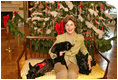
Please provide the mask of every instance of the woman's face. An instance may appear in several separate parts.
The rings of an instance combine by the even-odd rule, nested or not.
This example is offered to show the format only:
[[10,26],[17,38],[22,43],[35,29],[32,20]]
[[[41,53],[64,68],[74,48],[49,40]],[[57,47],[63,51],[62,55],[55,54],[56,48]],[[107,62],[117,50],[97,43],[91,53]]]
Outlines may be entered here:
[[65,28],[68,34],[73,34],[75,31],[75,25],[73,21],[69,20],[65,25]]

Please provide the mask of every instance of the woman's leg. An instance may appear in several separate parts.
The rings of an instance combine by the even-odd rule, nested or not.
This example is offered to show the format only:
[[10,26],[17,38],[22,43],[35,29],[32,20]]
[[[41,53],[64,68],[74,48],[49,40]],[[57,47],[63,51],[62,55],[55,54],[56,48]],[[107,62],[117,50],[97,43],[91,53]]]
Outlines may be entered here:
[[71,62],[70,63],[68,66],[68,79],[77,79],[78,77],[78,69],[79,71],[77,64],[75,64]]
[[66,65],[63,65],[59,62],[55,64],[54,69],[56,72],[56,79],[67,79],[67,70],[65,66]]

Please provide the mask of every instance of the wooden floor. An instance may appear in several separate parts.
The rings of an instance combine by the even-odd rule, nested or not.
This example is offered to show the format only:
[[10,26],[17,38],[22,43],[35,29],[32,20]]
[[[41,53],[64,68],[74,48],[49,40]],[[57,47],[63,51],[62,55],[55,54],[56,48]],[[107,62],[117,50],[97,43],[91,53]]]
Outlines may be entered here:
[[[1,30],[1,78],[4,79],[16,79],[18,78],[17,69],[17,62],[16,62],[19,56],[19,55],[21,52],[23,48],[23,44],[22,41],[19,45],[18,42],[18,37],[10,36],[10,45],[13,50],[11,53],[9,53],[6,51],[5,50],[7,47],[8,49],[8,44],[9,44],[7,39],[5,35],[4,36],[4,32],[5,31]],[[108,74],[108,79],[117,79],[117,41],[113,41],[115,42],[112,41],[112,42],[113,48],[109,51],[105,53],[104,52],[104,56],[105,56],[111,61],[110,64]],[[104,70],[106,63],[103,59],[102,59],[98,56],[100,55],[96,55],[96,57],[100,65]],[[111,28],[110,35],[111,33],[113,37],[114,32],[114,28]],[[25,30],[23,29],[25,33],[26,29]]]

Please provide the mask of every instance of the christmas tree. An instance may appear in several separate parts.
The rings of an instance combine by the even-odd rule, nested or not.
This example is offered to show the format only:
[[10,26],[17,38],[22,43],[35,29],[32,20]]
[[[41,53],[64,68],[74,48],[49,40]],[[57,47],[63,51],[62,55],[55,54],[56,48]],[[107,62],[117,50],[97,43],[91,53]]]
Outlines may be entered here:
[[[109,12],[111,8],[115,8],[113,6],[108,4],[104,1],[32,1],[30,2],[32,6],[29,10],[31,13],[30,17],[25,20],[23,20],[23,18],[15,16],[17,18],[14,18],[15,20],[18,19],[23,22],[27,24],[30,29],[30,35],[33,36],[55,36],[61,34],[63,34],[64,30],[63,23],[63,18],[67,15],[73,15],[77,20],[76,32],[81,34],[85,36],[86,37],[96,37],[97,44],[98,48],[102,51],[106,51],[110,49],[111,49],[111,45],[109,47],[108,44],[108,43],[111,44],[110,41],[113,40],[117,39],[116,38],[112,38],[108,40],[105,40],[104,37],[107,36],[107,37],[110,35],[107,35],[109,29],[107,25],[108,21],[112,19],[112,17],[107,13],[104,11],[109,10]],[[101,49],[101,46],[108,46],[104,49]],[[107,44],[102,44],[105,43]],[[12,30],[11,32],[13,32]]]

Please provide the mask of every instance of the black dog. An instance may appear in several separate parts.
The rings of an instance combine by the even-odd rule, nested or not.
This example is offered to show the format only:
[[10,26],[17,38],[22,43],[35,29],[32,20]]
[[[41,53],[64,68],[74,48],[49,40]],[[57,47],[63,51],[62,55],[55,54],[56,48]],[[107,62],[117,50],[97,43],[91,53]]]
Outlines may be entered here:
[[62,56],[61,57],[59,53],[61,52],[59,51],[66,51],[70,50],[73,46],[70,42],[66,41],[64,42],[56,43],[52,48],[51,52],[57,55],[57,58],[54,59],[55,63],[60,62],[61,62],[61,64],[65,65],[68,70],[68,68],[66,62],[64,58],[65,53],[64,52]]
[[[90,69],[89,71],[88,58],[88,54],[84,55],[81,53],[80,55],[76,55],[77,62],[79,69],[79,73],[85,74],[88,75],[91,71]],[[91,62],[91,67],[96,65],[96,63],[93,58]]]
[[71,49],[72,46],[70,42],[65,41],[65,42],[58,43],[53,46],[51,52],[54,52],[52,53],[57,54],[57,57],[54,59],[49,58],[51,59],[45,59],[45,60],[41,62],[36,64],[37,65],[32,66],[29,62],[29,68],[30,68],[27,75],[27,79],[35,79],[37,77],[43,76],[45,73],[51,71],[54,67],[55,63],[60,62],[62,63],[60,64],[66,65],[67,68],[67,66],[64,58],[64,54],[61,56],[59,56],[59,52],[62,51],[66,51],[70,49]]
[[52,59],[46,59],[40,63],[37,63],[37,64],[33,66],[29,63],[29,68],[30,68],[27,75],[27,79],[36,79],[34,78],[42,76],[47,72],[48,72],[52,70],[54,66],[53,61]]

